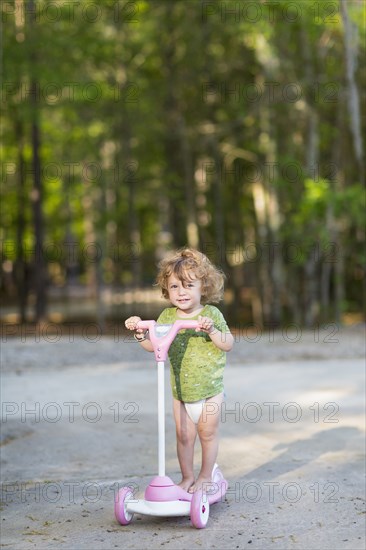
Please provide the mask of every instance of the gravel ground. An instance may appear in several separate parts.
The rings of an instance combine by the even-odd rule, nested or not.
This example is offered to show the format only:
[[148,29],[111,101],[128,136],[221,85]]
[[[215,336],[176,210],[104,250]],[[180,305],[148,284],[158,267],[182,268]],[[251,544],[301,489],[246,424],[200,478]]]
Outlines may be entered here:
[[[123,484],[131,484],[140,493],[157,471],[156,376],[153,356],[143,351],[123,333],[101,338],[91,327],[81,335],[71,333],[17,333],[12,337],[3,336],[1,362],[2,429],[1,433],[2,527],[1,546],[14,549],[49,548],[71,549],[164,548],[347,549],[365,549],[364,411],[365,346],[364,327],[342,328],[329,324],[314,331],[301,331],[292,326],[283,331],[261,333],[237,331],[234,349],[230,352],[225,377],[226,401],[221,412],[222,424],[218,462],[229,483],[229,490],[224,500],[211,507],[207,529],[197,530],[191,526],[189,518],[159,518],[136,516],[129,526],[121,527],[113,517],[113,495]],[[167,472],[175,482],[179,480],[170,392],[167,391],[166,443]],[[199,469],[200,450],[197,444],[195,456],[196,471]]]

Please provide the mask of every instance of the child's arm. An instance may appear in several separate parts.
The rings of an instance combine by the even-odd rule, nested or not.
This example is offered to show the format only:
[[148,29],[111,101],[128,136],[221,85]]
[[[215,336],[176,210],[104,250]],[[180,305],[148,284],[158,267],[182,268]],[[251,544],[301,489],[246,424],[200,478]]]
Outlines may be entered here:
[[196,331],[202,331],[206,332],[209,336],[212,342],[221,350],[227,352],[231,350],[234,342],[234,338],[230,332],[222,332],[214,328],[214,322],[211,318],[199,316],[198,321],[199,325]]
[[[141,318],[137,316],[132,316],[125,321],[125,326],[130,330],[136,330],[136,338],[135,338],[144,349],[151,352],[153,351],[153,347],[151,342],[148,337],[148,331],[144,331],[143,329],[138,329],[137,326],[138,322],[141,321]],[[141,335],[141,339],[140,336],[138,336]]]

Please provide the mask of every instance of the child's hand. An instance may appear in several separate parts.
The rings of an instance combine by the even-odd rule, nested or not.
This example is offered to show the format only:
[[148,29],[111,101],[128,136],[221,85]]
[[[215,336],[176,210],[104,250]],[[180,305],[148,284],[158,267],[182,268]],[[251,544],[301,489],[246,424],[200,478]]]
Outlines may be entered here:
[[212,319],[208,317],[204,317],[200,316],[198,318],[198,326],[196,330],[196,332],[200,331],[204,331],[208,334],[212,333],[214,329],[214,323]]
[[137,329],[137,325],[140,320],[141,322],[141,318],[137,316],[131,316],[133,317],[129,317],[125,322],[125,325],[127,329],[132,330],[137,330],[137,332],[143,332],[143,329]]

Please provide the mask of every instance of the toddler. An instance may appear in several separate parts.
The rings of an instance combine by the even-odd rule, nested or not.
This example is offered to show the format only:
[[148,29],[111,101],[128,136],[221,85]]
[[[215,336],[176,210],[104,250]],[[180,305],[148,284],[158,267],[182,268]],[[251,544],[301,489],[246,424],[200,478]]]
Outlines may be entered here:
[[[179,331],[169,350],[169,357],[171,365],[170,374],[173,397],[173,407],[177,439],[177,454],[182,474],[181,487],[191,493],[205,487],[205,483],[211,482],[211,475],[218,451],[218,431],[224,387],[223,382],[223,374],[226,361],[226,353],[232,349],[234,339],[221,312],[209,302],[216,303],[222,299],[224,283],[224,275],[205,255],[193,249],[187,248],[178,251],[160,262],[157,281],[165,298],[169,300],[172,306],[164,309],[157,320],[158,324],[170,324],[179,319],[191,319],[199,321],[197,330],[188,329]],[[126,328],[136,331],[135,338],[146,351],[154,351],[147,332],[135,329],[141,317],[133,316],[125,321]],[[194,480],[194,445],[198,433],[202,450],[202,463],[198,478]]]

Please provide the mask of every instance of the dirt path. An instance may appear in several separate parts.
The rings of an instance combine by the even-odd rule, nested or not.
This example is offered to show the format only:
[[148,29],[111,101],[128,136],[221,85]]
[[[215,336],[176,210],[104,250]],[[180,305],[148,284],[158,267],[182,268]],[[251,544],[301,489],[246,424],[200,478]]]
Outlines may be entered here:
[[[227,401],[221,412],[222,420],[219,463],[229,482],[229,490],[224,501],[212,506],[207,528],[199,531],[191,527],[189,518],[163,518],[135,517],[128,527],[120,527],[113,517],[113,498],[115,491],[124,484],[131,484],[141,492],[157,470],[156,377],[153,358],[123,336],[101,338],[94,342],[90,334],[86,337],[63,335],[58,341],[34,336],[8,338],[2,347],[2,441],[1,466],[2,490],[1,547],[18,549],[50,549],[176,548],[343,549],[357,550],[365,547],[364,468],[364,334],[361,328],[342,330],[327,327],[317,332],[282,332],[271,334],[238,334],[235,348],[229,355],[225,381]],[[179,478],[173,422],[170,411],[170,394],[167,390],[167,472],[176,482]],[[196,469],[201,455],[196,447]]]

